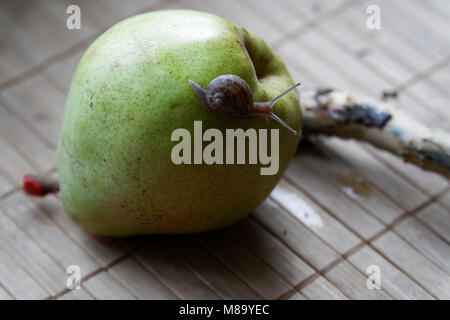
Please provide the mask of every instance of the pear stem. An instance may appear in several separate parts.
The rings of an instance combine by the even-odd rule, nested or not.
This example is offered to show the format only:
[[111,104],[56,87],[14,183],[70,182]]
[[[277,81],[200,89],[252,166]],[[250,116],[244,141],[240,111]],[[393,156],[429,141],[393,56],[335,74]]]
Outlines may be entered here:
[[31,196],[35,196],[42,197],[48,194],[53,194],[59,192],[59,182],[57,179],[51,178],[45,176],[28,174],[23,176],[23,183],[22,188],[25,193]]

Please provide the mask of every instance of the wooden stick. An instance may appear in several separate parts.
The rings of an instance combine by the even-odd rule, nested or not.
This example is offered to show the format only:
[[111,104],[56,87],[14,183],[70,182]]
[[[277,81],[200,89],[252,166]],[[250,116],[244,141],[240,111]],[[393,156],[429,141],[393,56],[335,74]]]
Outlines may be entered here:
[[363,141],[399,156],[405,161],[415,164],[426,170],[436,172],[450,179],[450,134],[440,130],[428,128],[388,103],[367,98],[332,89],[320,89],[302,92],[303,126],[304,134],[319,134]]

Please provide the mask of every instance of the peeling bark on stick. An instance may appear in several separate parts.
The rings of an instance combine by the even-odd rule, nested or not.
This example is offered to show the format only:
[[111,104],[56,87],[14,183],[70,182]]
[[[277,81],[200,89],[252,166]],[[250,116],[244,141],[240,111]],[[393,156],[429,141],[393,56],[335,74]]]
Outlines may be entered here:
[[426,170],[434,171],[450,179],[450,133],[439,130],[428,128],[388,103],[367,98],[332,89],[321,89],[312,91],[302,92],[303,126],[305,135],[314,134],[319,134],[363,141],[370,143],[379,148],[397,155],[406,161],[417,165]]

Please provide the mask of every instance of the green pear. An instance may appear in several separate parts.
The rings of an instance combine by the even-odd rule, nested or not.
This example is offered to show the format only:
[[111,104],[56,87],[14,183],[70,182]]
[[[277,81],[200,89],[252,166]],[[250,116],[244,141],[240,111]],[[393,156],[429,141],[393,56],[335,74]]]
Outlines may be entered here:
[[[259,118],[237,120],[220,117],[204,108],[189,84],[190,79],[206,89],[211,80],[223,74],[237,75],[246,81],[252,90],[255,101],[268,101],[294,84],[283,62],[262,39],[253,33],[222,18],[211,14],[187,10],[168,10],[141,14],[117,23],[94,41],[84,54],[74,74],[68,97],[57,154],[57,161],[63,204],[69,216],[91,232],[107,236],[126,236],[140,234],[169,234],[202,232],[227,226],[249,214],[267,197],[278,182],[295,152],[299,137],[275,121]],[[193,136],[194,121],[202,121],[203,130],[214,127],[225,133],[225,129],[279,129],[279,171],[273,175],[261,175],[259,164],[174,164],[171,158],[172,149],[178,142],[171,140],[172,131],[185,127]],[[297,92],[291,92],[276,103],[272,112],[300,133],[302,116]]]

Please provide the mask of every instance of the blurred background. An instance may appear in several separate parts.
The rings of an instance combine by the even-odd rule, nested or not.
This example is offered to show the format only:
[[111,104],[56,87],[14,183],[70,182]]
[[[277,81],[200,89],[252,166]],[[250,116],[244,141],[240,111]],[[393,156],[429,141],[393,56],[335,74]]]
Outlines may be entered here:
[[[57,196],[37,200],[26,197],[20,190],[21,176],[26,172],[56,174],[55,153],[66,97],[74,69],[87,46],[111,25],[133,14],[171,8],[185,8],[210,12],[227,18],[255,32],[265,39],[284,60],[295,81],[303,82],[301,88],[332,87],[380,98],[384,92],[397,92],[396,105],[429,126],[450,130],[449,88],[450,78],[450,2],[445,0],[376,1],[336,0],[235,0],[221,1],[179,0],[0,1],[0,299],[191,299],[195,298],[214,299],[236,298],[249,299],[450,299],[450,193],[448,180],[404,163],[393,156],[357,142],[334,139],[320,139],[302,146],[283,179],[268,199],[250,217],[227,229],[207,234],[183,237],[149,237],[121,240],[101,239],[85,232],[67,218]],[[81,266],[82,290],[66,289],[67,269],[70,265]],[[367,289],[367,268],[371,265],[380,266],[382,287],[378,290]],[[80,29],[70,29],[66,26],[69,5],[77,5],[81,11]]]

